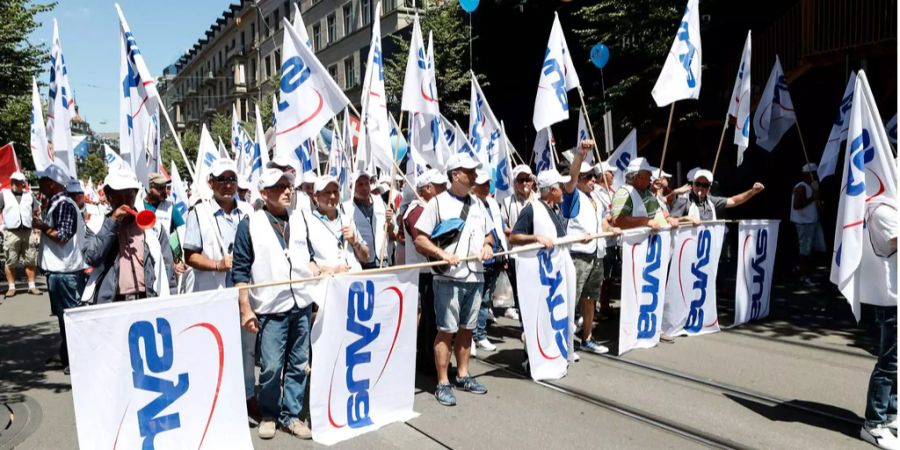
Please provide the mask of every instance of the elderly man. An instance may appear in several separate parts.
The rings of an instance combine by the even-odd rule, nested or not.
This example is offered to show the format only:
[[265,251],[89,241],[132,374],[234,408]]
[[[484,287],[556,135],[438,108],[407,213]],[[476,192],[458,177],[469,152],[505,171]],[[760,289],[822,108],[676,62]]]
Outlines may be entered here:
[[651,180],[652,172],[658,170],[650,165],[643,156],[632,160],[626,169],[625,178],[626,184],[619,188],[613,199],[612,213],[613,217],[612,224],[621,229],[628,229],[646,226],[656,230],[666,225],[677,226],[678,220],[669,216],[661,207],[657,198],[651,187]]
[[367,259],[361,262],[363,269],[369,269],[384,266],[392,266],[392,244],[396,239],[392,208],[386,206],[381,197],[371,193],[373,175],[364,170],[359,170],[353,174],[353,200],[345,206],[345,210],[352,214],[353,220],[370,251]]
[[174,268],[176,275],[181,275],[186,271],[178,230],[186,225],[183,215],[169,198],[171,189],[171,180],[161,173],[150,173],[149,178],[149,186],[144,201],[144,209],[153,211],[162,227],[170,235],[170,243],[175,261]]
[[64,374],[69,374],[69,365],[63,316],[64,310],[79,305],[84,283],[83,278],[84,258],[81,250],[85,234],[85,225],[77,206],[65,193],[65,187],[70,178],[59,166],[52,164],[43,170],[36,172],[41,194],[45,199],[49,199],[46,211],[46,222],[36,211],[32,219],[32,226],[41,232],[41,267],[46,274],[52,313],[57,316],[60,331],[61,341],[59,357],[64,369]]
[[307,380],[306,370],[310,353],[310,322],[313,299],[306,284],[287,284],[262,288],[247,288],[248,285],[308,277],[318,272],[310,256],[307,231],[301,213],[290,209],[291,198],[294,191],[294,175],[277,169],[269,168],[264,171],[259,184],[260,193],[266,203],[264,208],[251,213],[240,222],[235,237],[233,276],[236,287],[242,288],[239,293],[240,319],[242,328],[252,333],[259,333],[261,367],[257,399],[262,417],[258,429],[259,438],[272,439],[276,431],[276,422],[289,434],[304,439],[311,439],[311,431],[301,418]]
[[[477,325],[473,335],[475,347],[491,352],[496,351],[496,346],[488,340],[486,331],[488,318],[492,315],[493,297],[499,275],[508,268],[507,257],[504,256],[485,261],[484,284],[482,303],[479,310]],[[493,239],[493,253],[504,252],[508,250],[507,239],[503,227],[500,211],[500,207],[496,200],[490,195],[490,186],[491,178],[486,171],[478,170],[475,185],[472,190],[476,197],[483,203],[485,210],[494,226],[490,231]]]
[[[447,161],[446,169],[451,185],[449,190],[430,200],[415,226],[419,233],[415,239],[415,245],[419,253],[432,258],[446,261],[451,267],[436,268],[433,284],[435,296],[435,310],[438,332],[434,343],[437,380],[435,396],[440,405],[452,406],[457,403],[448,375],[448,369],[451,351],[451,341],[456,333],[454,348],[457,364],[457,376],[454,381],[455,388],[477,394],[487,394],[487,388],[469,375],[469,361],[472,339],[472,330],[476,328],[478,312],[482,301],[484,278],[484,268],[482,262],[493,258],[493,238],[491,232],[494,228],[482,203],[469,193],[476,179],[476,169],[482,165],[466,154],[453,154]],[[455,230],[449,239],[443,239],[445,235],[431,233],[447,228]],[[480,260],[460,261],[471,255],[480,255]],[[442,243],[443,247],[436,245],[435,240]]]
[[[504,199],[501,206],[501,218],[504,225],[504,231],[508,239],[522,210],[535,198],[534,187],[534,176],[530,167],[523,164],[513,168],[512,177],[514,184],[514,194]],[[507,274],[513,290],[513,296],[515,308],[507,308],[504,315],[512,320],[519,321],[518,291],[515,259],[518,257],[514,254],[510,256],[512,263],[508,265],[508,270]]]
[[748,201],[756,195],[764,190],[764,186],[757,182],[748,190],[740,194],[729,197],[721,197],[708,194],[713,181],[713,174],[708,170],[702,169],[695,172],[692,182],[692,190],[688,193],[677,197],[671,210],[671,216],[681,218],[681,222],[689,222],[697,224],[701,221],[717,220],[726,208],[732,208],[740,205]]
[[819,219],[819,199],[818,184],[815,178],[818,166],[814,163],[808,163],[802,167],[803,179],[795,185],[792,196],[790,220],[795,226],[798,238],[799,251],[798,262],[798,270],[801,283],[808,286],[815,285],[809,277],[812,271],[810,261],[813,251],[824,254],[826,247],[823,231]]
[[2,211],[3,248],[6,262],[4,269],[9,288],[4,296],[9,297],[16,295],[15,273],[14,268],[19,267],[24,267],[28,283],[28,292],[34,295],[40,295],[41,291],[35,285],[37,250],[37,242],[32,237],[32,216],[39,214],[40,208],[39,203],[35,201],[31,192],[26,190],[28,185],[23,173],[16,171],[10,177],[10,188],[6,188],[0,191],[0,211]]
[[348,215],[343,213],[340,201],[340,193],[338,181],[335,177],[328,175],[318,178],[314,186],[316,205],[314,210],[302,212],[307,226],[309,237],[310,253],[322,273],[337,273],[362,270],[359,260],[368,260],[369,251],[354,223]]

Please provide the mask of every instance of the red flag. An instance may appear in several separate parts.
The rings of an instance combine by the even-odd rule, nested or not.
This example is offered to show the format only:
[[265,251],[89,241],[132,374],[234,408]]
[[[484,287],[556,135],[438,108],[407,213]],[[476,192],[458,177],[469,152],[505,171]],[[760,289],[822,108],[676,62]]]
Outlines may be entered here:
[[5,189],[10,187],[10,175],[18,170],[13,144],[10,142],[0,148],[0,189]]

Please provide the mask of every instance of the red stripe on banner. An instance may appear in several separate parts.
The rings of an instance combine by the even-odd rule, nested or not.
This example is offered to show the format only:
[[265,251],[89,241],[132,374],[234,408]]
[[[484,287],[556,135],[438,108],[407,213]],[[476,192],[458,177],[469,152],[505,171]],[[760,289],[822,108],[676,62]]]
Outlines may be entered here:
[[854,222],[844,225],[843,228],[844,229],[852,228],[852,227],[860,225],[864,223],[864,220],[861,220]]
[[316,91],[319,101],[318,105],[315,111],[308,117],[297,124],[283,131],[276,133],[276,135],[282,135],[292,131],[304,125],[310,121],[314,118],[320,113],[323,108],[324,101],[322,95],[317,91]]
[[381,291],[383,292],[389,290],[393,291],[397,295],[399,302],[399,309],[396,330],[387,356],[384,364],[372,388],[373,389],[377,386],[391,357],[393,351],[398,337],[401,326],[403,313],[403,296],[400,290],[397,287],[391,286]]
[[220,391],[223,373],[224,355],[224,349],[221,334],[215,326],[209,323],[198,323],[185,329],[182,332],[199,327],[207,329],[212,334],[215,339],[218,350],[218,373],[215,393],[210,411],[198,448],[201,448],[206,435],[214,413]]

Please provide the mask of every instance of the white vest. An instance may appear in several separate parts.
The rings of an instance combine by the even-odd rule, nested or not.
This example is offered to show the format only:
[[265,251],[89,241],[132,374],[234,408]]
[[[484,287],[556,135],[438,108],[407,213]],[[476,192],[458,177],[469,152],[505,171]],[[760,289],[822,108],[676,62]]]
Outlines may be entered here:
[[649,217],[649,215],[642,199],[640,195],[634,187],[630,185],[626,184],[621,187],[628,192],[631,198],[632,202],[632,210],[631,217]]
[[16,229],[20,227],[28,228],[32,228],[32,219],[33,197],[30,192],[22,192],[20,204],[10,189],[3,189],[2,192],[4,203],[3,215],[4,227],[8,230]]
[[[351,271],[357,271],[362,270],[361,266],[352,247],[342,239],[338,239],[318,215],[312,211],[300,210],[309,234],[309,242],[315,262],[320,266],[333,267],[341,265],[348,265]],[[338,214],[338,219],[342,227],[349,226],[355,231],[355,227],[344,214]]]
[[[690,198],[690,193],[680,195],[686,200],[688,206],[687,217],[695,218],[701,220],[699,208]],[[712,212],[712,216],[711,220],[717,220],[717,215],[716,210],[708,195],[706,199],[707,208]]]
[[[790,221],[794,223],[806,224],[810,223],[814,223],[818,221],[818,213],[815,201],[811,201],[808,205],[800,209],[793,208],[793,191],[792,189],[791,200],[791,204]],[[803,187],[807,197],[813,196],[813,189],[809,184],[801,181],[794,186],[794,191],[798,187],[802,186]]]
[[[515,194],[503,199],[503,211],[506,215],[506,223],[503,225],[511,230],[515,227],[515,224],[521,212],[527,204],[528,204],[533,200],[527,200],[523,202],[518,201]],[[509,257],[513,259],[517,258],[517,254],[513,254]]]
[[[194,208],[194,212],[197,216],[202,242],[202,255],[214,261],[222,260],[228,249],[221,246],[225,243],[219,241],[219,228],[216,223],[210,204],[213,200],[198,202]],[[226,288],[227,273],[223,272],[199,270],[194,269],[194,292]],[[252,208],[248,203],[237,201],[236,206],[242,213],[239,220],[243,219]]]
[[[568,221],[567,230],[567,235],[578,236],[597,234],[602,233],[602,224],[603,206],[597,200],[577,189],[574,194],[579,196],[579,210],[578,215]],[[570,248],[571,253],[600,256],[605,255],[605,245],[599,245],[598,239],[594,239],[587,243],[579,242],[573,243]]]
[[533,234],[536,236],[543,236],[555,241],[559,238],[557,229],[548,209],[542,201],[536,199],[531,201],[531,203],[533,210]]
[[[489,232],[484,226],[486,215],[484,207],[480,200],[473,195],[469,194],[470,206],[466,220],[458,241],[442,249],[448,253],[456,255],[461,259],[470,256],[480,256],[485,242],[485,237]],[[446,273],[437,276],[461,281],[474,282],[483,282],[483,262],[479,259],[471,261],[462,262],[455,267],[450,267]],[[447,191],[432,199],[436,204],[439,220],[435,223],[435,227],[442,221],[457,217],[446,212],[456,209],[449,202],[460,202]]]
[[[250,214],[249,229],[254,258],[251,268],[251,276],[253,284],[304,278],[312,276],[309,268],[310,254],[307,242],[307,232],[300,211],[290,212],[289,219],[290,238],[287,251],[282,248],[265,210],[259,210]],[[258,314],[269,314],[286,312],[292,309],[296,303],[299,308],[304,308],[312,303],[313,299],[307,284],[292,284],[250,289],[249,297],[252,309]]]
[[[54,241],[44,234],[41,235],[41,268],[48,272],[67,273],[80,271],[86,268],[82,251],[85,231],[85,225],[81,214],[76,212],[76,232],[69,241],[63,244]],[[47,223],[52,228],[56,228],[58,224],[53,223],[53,214],[55,210],[61,203],[66,202],[78,209],[73,200],[64,195],[55,200],[47,212]]]
[[[427,258],[419,253],[416,249],[415,245],[415,241],[410,234],[408,229],[404,228],[404,232],[406,236],[406,242],[404,248],[405,264],[415,264],[428,262]],[[418,199],[414,199],[407,208],[402,219],[403,226],[405,227],[406,221],[411,211],[418,207],[424,208],[424,205]],[[426,267],[419,270],[420,273],[430,273],[431,269]]]
[[[385,243],[385,217],[386,212],[384,203],[380,196],[369,194],[372,200],[373,212],[373,223],[370,223],[366,216],[358,209],[352,199],[346,204],[344,210],[352,214],[353,220],[359,232],[370,251],[369,257],[367,261],[361,261],[364,263],[370,263],[377,262],[382,255],[382,249]],[[383,254],[386,261],[390,261],[390,245]]]

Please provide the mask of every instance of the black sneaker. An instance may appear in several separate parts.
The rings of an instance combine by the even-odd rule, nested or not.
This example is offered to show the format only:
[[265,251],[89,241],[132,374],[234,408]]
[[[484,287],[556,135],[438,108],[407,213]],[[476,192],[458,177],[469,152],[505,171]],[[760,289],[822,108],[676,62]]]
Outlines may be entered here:
[[479,383],[473,378],[469,375],[465,375],[467,376],[461,378],[457,377],[453,382],[456,388],[472,393],[477,394],[486,394],[487,390],[485,386]]

